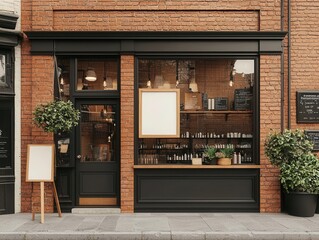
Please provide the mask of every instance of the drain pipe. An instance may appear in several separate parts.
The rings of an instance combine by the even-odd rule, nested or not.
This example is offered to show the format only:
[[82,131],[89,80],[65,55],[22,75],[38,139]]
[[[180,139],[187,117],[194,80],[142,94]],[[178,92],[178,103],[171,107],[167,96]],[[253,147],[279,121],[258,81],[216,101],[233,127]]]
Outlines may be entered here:
[[[284,41],[282,41],[282,45],[281,62],[281,99],[281,133],[284,129],[284,116],[285,118],[284,109],[285,103],[284,94],[285,96],[284,92],[285,88],[284,90]],[[283,33],[284,29],[284,0],[281,0],[281,30]]]
[[288,92],[288,129],[292,128],[291,127],[291,102],[290,104],[291,96],[291,4],[290,0],[288,0],[288,21],[288,57],[287,55],[288,61],[288,75],[287,79],[288,83],[287,82]]

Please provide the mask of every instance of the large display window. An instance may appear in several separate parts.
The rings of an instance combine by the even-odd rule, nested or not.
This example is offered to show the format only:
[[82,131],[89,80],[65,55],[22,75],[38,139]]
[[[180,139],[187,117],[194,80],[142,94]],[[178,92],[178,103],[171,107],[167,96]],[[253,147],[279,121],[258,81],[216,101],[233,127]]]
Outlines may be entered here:
[[[136,164],[143,165],[170,165],[217,164],[211,159],[207,159],[207,154],[210,149],[216,150],[215,159],[228,149],[232,151],[229,163],[220,163],[220,165],[255,165],[259,163],[258,155],[255,150],[258,131],[256,127],[255,115],[257,101],[255,96],[256,68],[256,60],[252,58],[184,58],[164,59],[147,57],[138,59],[138,89],[151,89],[164,92],[170,89],[176,89],[180,92],[179,107],[180,116],[179,120],[180,134],[176,137],[165,137],[157,136],[138,139],[138,150]],[[161,119],[166,119],[164,112]],[[158,125],[154,122],[154,129]],[[139,123],[143,121],[140,116]],[[152,111],[156,112],[156,106]]]

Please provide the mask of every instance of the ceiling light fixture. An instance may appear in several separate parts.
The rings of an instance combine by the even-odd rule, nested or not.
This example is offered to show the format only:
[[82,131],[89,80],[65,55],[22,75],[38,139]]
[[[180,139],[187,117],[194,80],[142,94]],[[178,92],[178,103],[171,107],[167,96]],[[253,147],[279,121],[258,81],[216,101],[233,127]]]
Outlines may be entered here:
[[86,70],[86,74],[85,78],[87,81],[91,81],[92,82],[97,80],[97,77],[95,72],[93,68],[88,68],[87,72]]

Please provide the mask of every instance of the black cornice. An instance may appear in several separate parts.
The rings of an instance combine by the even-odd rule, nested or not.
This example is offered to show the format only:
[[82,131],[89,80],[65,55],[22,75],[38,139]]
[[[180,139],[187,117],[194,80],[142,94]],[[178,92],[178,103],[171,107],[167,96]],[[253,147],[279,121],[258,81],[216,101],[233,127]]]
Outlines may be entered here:
[[32,43],[31,53],[45,55],[49,54],[66,55],[72,55],[91,54],[95,55],[116,54],[167,54],[175,55],[186,54],[232,54],[236,53],[241,54],[280,54],[282,51],[282,42],[287,32],[188,32],[107,32],[85,31],[81,32],[75,31],[71,32],[51,31],[29,31],[25,33]]
[[12,29],[12,30],[15,29],[17,21],[19,17],[19,16],[15,14],[10,12],[6,12],[0,11],[0,26],[1,28]]
[[60,31],[27,31],[25,33],[30,40],[283,40],[287,33],[287,32],[268,32],[264,31],[256,32],[189,32],[183,32],[179,31],[175,32],[109,32],[87,31],[74,31],[70,32]]

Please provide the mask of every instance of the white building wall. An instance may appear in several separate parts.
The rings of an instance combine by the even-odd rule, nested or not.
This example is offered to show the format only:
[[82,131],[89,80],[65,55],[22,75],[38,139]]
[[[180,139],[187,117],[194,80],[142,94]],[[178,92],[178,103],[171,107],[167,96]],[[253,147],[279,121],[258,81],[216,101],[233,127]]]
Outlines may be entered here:
[[[15,164],[15,212],[21,212],[21,48],[19,44],[15,49],[15,72],[14,76],[15,76],[14,80],[15,92],[15,121],[14,119],[15,125],[15,147],[14,152],[15,160],[14,158]],[[21,31],[21,0],[0,0],[0,11],[3,12],[13,13],[19,16],[15,30]]]

